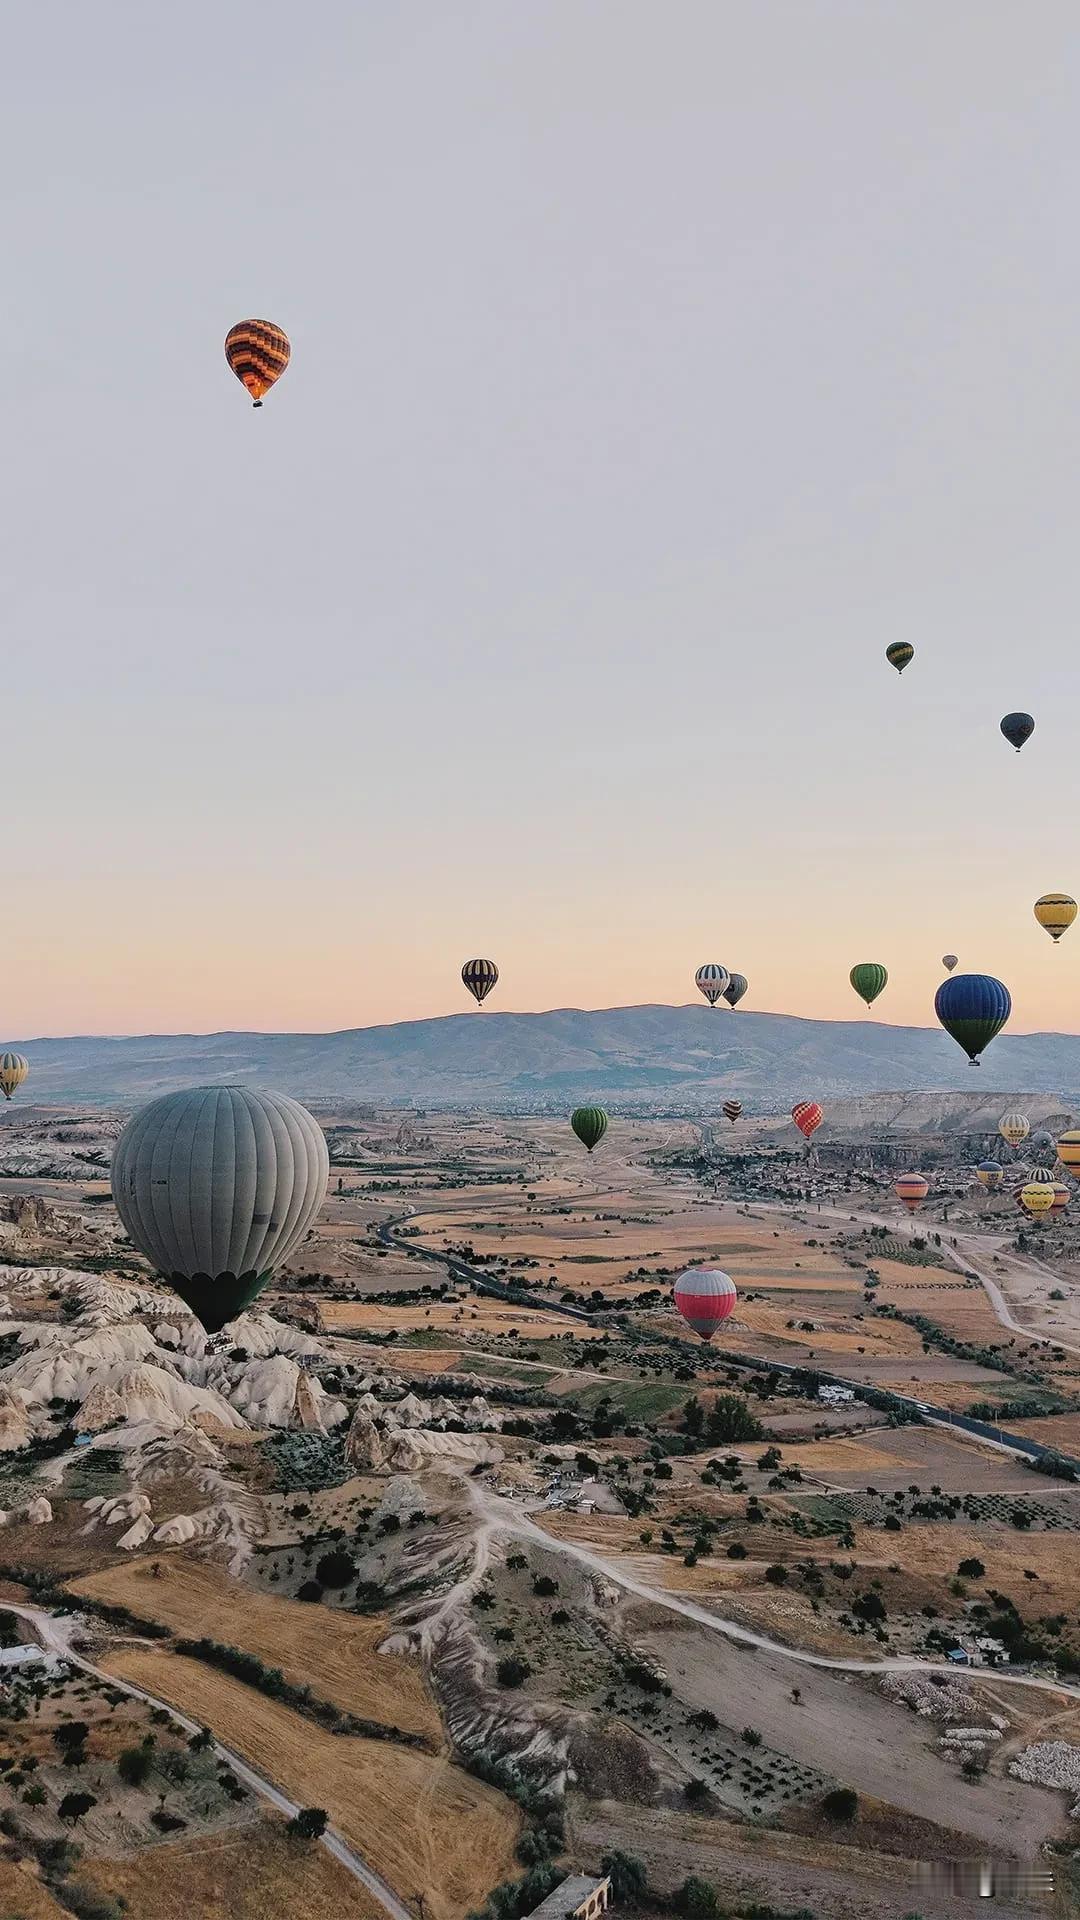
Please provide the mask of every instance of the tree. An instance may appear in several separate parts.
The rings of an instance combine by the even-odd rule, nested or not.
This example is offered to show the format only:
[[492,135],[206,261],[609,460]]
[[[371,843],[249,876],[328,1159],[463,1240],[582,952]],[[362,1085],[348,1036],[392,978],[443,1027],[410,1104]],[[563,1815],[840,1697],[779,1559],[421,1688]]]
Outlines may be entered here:
[[727,1557],[732,1560],[743,1560],[747,1558],[747,1551],[745,1547],[742,1543],[735,1541],[730,1544],[726,1550]]
[[188,1742],[189,1749],[194,1752],[203,1752],[209,1749],[214,1743],[214,1736],[211,1730],[204,1726],[198,1734],[191,1736]]
[[316,1578],[322,1586],[334,1589],[342,1589],[356,1578],[356,1569],[351,1557],[340,1549],[336,1549],[325,1555],[317,1562],[315,1570]]
[[537,1575],[533,1581],[533,1592],[539,1597],[551,1597],[557,1594],[559,1590],[558,1582],[546,1575]]
[[823,1797],[822,1809],[827,1818],[836,1821],[849,1822],[854,1819],[858,1806],[858,1796],[855,1790],[848,1787],[841,1787],[832,1790]]
[[116,1763],[116,1770],[119,1777],[126,1785],[133,1787],[141,1786],[149,1776],[153,1765],[153,1756],[150,1750],[140,1746],[125,1748],[118,1756]]
[[321,1600],[323,1590],[319,1582],[315,1580],[308,1580],[301,1584],[297,1591],[296,1597],[299,1601],[307,1603],[316,1603]]
[[963,1577],[974,1579],[982,1578],[987,1570],[981,1560],[976,1557],[969,1557],[962,1560],[958,1566],[958,1574]]
[[75,1720],[59,1724],[53,1731],[53,1740],[56,1747],[62,1752],[78,1747],[84,1746],[90,1730],[88,1724],[84,1721]]
[[781,1564],[775,1563],[766,1568],[765,1575],[766,1581],[775,1586],[783,1586],[788,1580],[788,1569]]
[[707,1436],[710,1443],[736,1443],[762,1438],[763,1432],[762,1425],[752,1412],[745,1398],[737,1394],[719,1394],[707,1415]]
[[868,1623],[880,1622],[887,1617],[887,1611],[884,1603],[878,1594],[871,1591],[858,1596],[852,1603],[852,1614]]
[[74,1825],[98,1803],[95,1795],[87,1792],[73,1792],[63,1796],[58,1809],[59,1818]]
[[644,1863],[636,1857],[618,1850],[603,1854],[600,1861],[600,1871],[610,1878],[615,1902],[636,1899],[647,1892],[647,1873]]
[[311,1807],[300,1809],[289,1825],[289,1832],[305,1840],[312,1841],[319,1839],[325,1832],[328,1822],[328,1815],[325,1810]]
[[497,1661],[496,1674],[499,1684],[508,1688],[517,1688],[531,1675],[532,1669],[528,1661],[515,1656],[508,1656]]
[[48,1797],[46,1790],[40,1782],[34,1782],[22,1796],[24,1803],[30,1806],[37,1807],[45,1805]]

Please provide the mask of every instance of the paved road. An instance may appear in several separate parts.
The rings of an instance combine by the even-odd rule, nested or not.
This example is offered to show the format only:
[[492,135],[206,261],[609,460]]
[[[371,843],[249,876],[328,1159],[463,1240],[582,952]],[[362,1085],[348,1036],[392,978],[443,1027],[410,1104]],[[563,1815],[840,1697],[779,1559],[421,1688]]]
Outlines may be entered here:
[[[201,1732],[201,1726],[168,1702],[131,1683],[97,1667],[71,1649],[70,1640],[81,1624],[71,1616],[51,1615],[47,1611],[4,1600],[0,1605],[0,1610],[18,1615],[33,1627],[42,1646],[108,1684],[166,1712],[192,1735]],[[328,1829],[321,1842],[346,1870],[372,1894],[392,1920],[415,1920],[411,1911],[392,1890],[335,1831]],[[272,1783],[231,1750],[215,1740],[214,1751],[257,1796],[291,1820],[300,1809]]]
[[558,1314],[580,1321],[588,1321],[593,1317],[582,1310],[552,1299],[524,1297],[505,1284],[491,1280],[479,1270],[455,1259],[450,1255],[425,1246],[396,1232],[412,1214],[408,1213],[396,1217],[376,1227],[377,1237],[386,1246],[443,1266],[453,1278],[481,1292],[507,1302],[526,1311],[533,1309]]

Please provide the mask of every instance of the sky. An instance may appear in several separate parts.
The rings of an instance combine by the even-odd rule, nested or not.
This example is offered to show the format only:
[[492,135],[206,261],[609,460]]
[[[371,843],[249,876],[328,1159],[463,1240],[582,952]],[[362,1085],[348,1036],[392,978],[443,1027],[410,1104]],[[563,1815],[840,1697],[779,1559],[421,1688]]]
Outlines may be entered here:
[[[493,1009],[689,1000],[702,960],[748,974],[747,1008],[857,1017],[849,966],[881,960],[892,976],[873,1017],[929,1025],[944,950],[1009,982],[1016,1030],[1080,1029],[1080,926],[1056,949],[1031,916],[1039,892],[1080,889],[1080,848],[1070,808],[1080,694],[1080,356],[1079,352],[1080,19],[1071,0],[669,0],[455,0],[321,0],[312,9],[190,0],[182,14],[121,0],[80,9],[47,0],[10,18],[0,79],[3,225],[0,500],[7,910],[0,981],[0,1035],[350,1027],[462,1010],[461,961],[490,955],[502,969]],[[229,325],[269,317],[291,335],[292,365],[255,413],[222,357]],[[1034,713],[1037,733],[1018,757],[997,730],[1010,708]],[[901,680],[883,656],[901,638],[917,649]]]

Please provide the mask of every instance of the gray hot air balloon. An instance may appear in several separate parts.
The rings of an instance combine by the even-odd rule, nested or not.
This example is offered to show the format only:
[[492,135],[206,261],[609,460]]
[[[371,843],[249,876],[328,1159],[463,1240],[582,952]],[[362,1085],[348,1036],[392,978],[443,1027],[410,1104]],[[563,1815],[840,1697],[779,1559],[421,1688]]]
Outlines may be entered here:
[[238,1087],[216,1086],[188,1089],[161,1097],[135,1115],[117,1141],[111,1168],[112,1197],[130,1238],[170,1283],[210,1334],[218,1331],[250,1304],[317,1216],[330,1174],[324,1133],[304,1107],[282,1094]]

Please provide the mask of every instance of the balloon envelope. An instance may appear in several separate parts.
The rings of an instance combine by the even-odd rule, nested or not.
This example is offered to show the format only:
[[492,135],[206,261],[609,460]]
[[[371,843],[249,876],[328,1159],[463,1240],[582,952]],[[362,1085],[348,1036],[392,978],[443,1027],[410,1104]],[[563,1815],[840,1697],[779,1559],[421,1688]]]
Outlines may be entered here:
[[823,1121],[823,1110],[817,1102],[800,1101],[796,1103],[791,1112],[792,1120],[808,1141]]
[[1057,1141],[1058,1156],[1063,1166],[1076,1176],[1080,1178],[1080,1129],[1069,1129]]
[[958,964],[958,956],[954,954],[948,953],[942,956],[942,964],[949,973],[953,972]]
[[747,977],[739,973],[731,973],[727,987],[724,990],[724,998],[733,1009],[749,989]]
[[289,340],[284,331],[272,323],[263,320],[251,319],[235,324],[226,336],[225,353],[230,368],[252,396],[254,405],[261,406],[264,395],[281,376],[287,367],[291,352]]
[[1026,1116],[1019,1112],[1009,1111],[1000,1118],[998,1130],[1004,1140],[1012,1147],[1018,1147],[1027,1137],[1030,1131],[1030,1123]]
[[1051,893],[1041,896],[1035,903],[1033,911],[1038,924],[1046,930],[1056,944],[1075,921],[1078,909],[1076,899],[1064,893]]
[[1019,1199],[1023,1207],[1029,1214],[1036,1215],[1052,1211],[1054,1197],[1052,1186],[1043,1183],[1029,1182],[1020,1190]]
[[1068,1206],[1071,1196],[1070,1189],[1065,1183],[1059,1180],[1054,1183],[1053,1190],[1053,1203],[1051,1211],[1056,1214],[1062,1211]]
[[1007,741],[1019,751],[1035,729],[1035,722],[1032,716],[1023,712],[1012,712],[1003,717],[1000,723],[1000,730]]
[[730,983],[731,977],[727,969],[717,963],[705,963],[697,969],[695,976],[696,984],[711,1006],[715,1006],[718,1001],[725,993]]
[[0,1088],[6,1100],[10,1100],[13,1094],[26,1078],[29,1071],[28,1063],[25,1057],[15,1051],[5,1051],[0,1056]]
[[916,1212],[926,1197],[929,1190],[929,1182],[920,1173],[901,1175],[894,1184],[894,1190],[897,1196],[908,1208],[911,1213]]
[[734,1125],[742,1113],[742,1102],[736,1099],[731,1099],[724,1102],[722,1109],[724,1115]]
[[590,1153],[606,1132],[609,1121],[604,1110],[595,1106],[586,1106],[574,1110],[571,1116],[571,1128]]
[[963,1049],[974,1066],[979,1064],[979,1055],[1006,1023],[1012,1008],[1011,996],[1004,984],[992,976],[980,974],[954,974],[940,984],[935,997],[935,1012],[941,1024]]
[[499,974],[496,964],[488,959],[476,958],[466,962],[462,967],[461,976],[464,985],[480,1005],[497,983]]
[[321,1128],[303,1106],[284,1095],[247,1088],[212,1086],[167,1094],[135,1114],[116,1143],[111,1168],[112,1197],[130,1238],[185,1301],[208,1332],[216,1332],[247,1307],[311,1225],[323,1201],[329,1173],[328,1149]]
[[988,1160],[978,1164],[976,1171],[977,1178],[986,1187],[992,1189],[1000,1185],[1003,1178],[1003,1169],[999,1162]]
[[852,967],[849,977],[852,987],[868,1006],[875,1000],[887,984],[888,976],[886,968],[878,963],[859,963]]
[[734,1310],[738,1291],[729,1275],[717,1268],[698,1268],[685,1271],[675,1283],[674,1296],[676,1308],[688,1325],[705,1340],[710,1340],[716,1329]]
[[914,656],[914,648],[910,643],[900,642],[894,642],[886,647],[885,654],[887,660],[900,674]]

